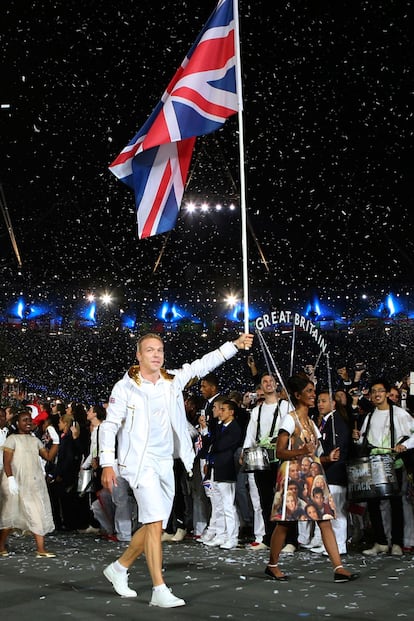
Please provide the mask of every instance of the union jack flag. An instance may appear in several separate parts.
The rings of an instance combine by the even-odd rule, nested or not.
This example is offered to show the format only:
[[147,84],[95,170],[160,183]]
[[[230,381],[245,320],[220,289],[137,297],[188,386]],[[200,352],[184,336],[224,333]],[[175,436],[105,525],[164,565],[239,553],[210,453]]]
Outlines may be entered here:
[[174,228],[183,195],[196,137],[215,131],[222,126],[227,118],[238,111],[238,103],[236,83],[236,48],[234,0],[220,0],[215,10],[210,17],[149,118],[135,136],[108,168],[114,175],[134,190],[137,213],[138,235],[143,238],[165,232]]
[[200,451],[202,448],[202,437],[199,433],[194,443],[195,454],[197,455]]

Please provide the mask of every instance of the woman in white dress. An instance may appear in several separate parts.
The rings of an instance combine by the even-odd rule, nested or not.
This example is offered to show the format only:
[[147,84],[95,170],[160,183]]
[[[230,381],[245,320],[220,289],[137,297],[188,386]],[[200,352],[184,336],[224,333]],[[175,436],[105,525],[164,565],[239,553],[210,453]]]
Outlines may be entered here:
[[32,434],[32,421],[31,414],[27,411],[22,411],[18,414],[17,423],[17,433],[11,434],[6,440],[4,446],[3,463],[4,467],[1,482],[1,489],[2,503],[0,511],[0,556],[7,556],[6,542],[9,534],[14,529],[26,530],[32,532],[36,542],[36,557],[54,557],[54,554],[45,550],[44,536],[55,529],[43,468],[39,456],[48,461],[52,461],[56,455],[58,448],[58,444],[53,444],[49,449],[45,448],[40,440]]

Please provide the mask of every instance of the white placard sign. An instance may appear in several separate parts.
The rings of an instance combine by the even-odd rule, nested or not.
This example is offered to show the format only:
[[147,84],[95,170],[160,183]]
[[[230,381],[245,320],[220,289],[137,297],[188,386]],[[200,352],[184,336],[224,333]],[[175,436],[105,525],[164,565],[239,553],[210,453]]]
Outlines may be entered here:
[[320,331],[317,325],[307,318],[299,313],[288,310],[282,310],[278,311],[273,311],[266,313],[255,319],[255,325],[257,330],[261,331],[273,326],[280,326],[280,324],[292,324],[298,329],[307,332],[320,348],[323,354],[327,352],[327,343]]

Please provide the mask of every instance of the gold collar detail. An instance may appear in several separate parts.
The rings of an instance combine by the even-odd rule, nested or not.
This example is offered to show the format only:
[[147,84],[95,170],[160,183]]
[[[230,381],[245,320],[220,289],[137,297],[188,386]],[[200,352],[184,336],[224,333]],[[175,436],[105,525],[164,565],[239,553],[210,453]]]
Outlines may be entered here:
[[[140,375],[140,366],[138,365],[134,365],[128,369],[128,376],[139,386],[141,385],[142,381],[142,379]],[[172,381],[174,377],[173,375],[168,373],[165,369],[160,369],[160,374],[163,379],[170,381]]]

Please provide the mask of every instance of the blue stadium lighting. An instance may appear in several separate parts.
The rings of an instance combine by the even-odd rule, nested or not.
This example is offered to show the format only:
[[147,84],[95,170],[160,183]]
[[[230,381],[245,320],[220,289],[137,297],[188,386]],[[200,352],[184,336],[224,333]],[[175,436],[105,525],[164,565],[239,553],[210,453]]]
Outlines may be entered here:
[[183,319],[189,315],[186,312],[179,308],[174,304],[171,306],[168,302],[164,302],[160,310],[157,314],[157,318],[170,323]]
[[92,302],[87,304],[82,305],[82,306],[77,314],[79,318],[91,324],[96,325],[96,302]]
[[169,306],[167,302],[165,302],[162,306],[160,311],[158,315],[157,314],[158,318],[159,318],[165,321],[166,319],[166,315],[169,309]]
[[27,305],[21,297],[8,311],[8,315],[22,319],[34,319],[46,314],[50,313],[50,308],[45,305]]
[[184,315],[181,311],[180,312],[174,304],[171,309],[171,311],[173,315],[173,320],[178,320],[183,318],[184,316]]
[[92,321],[95,321],[96,319],[96,304],[97,303],[93,302],[89,305],[89,309],[87,310],[87,314],[86,318]]
[[135,328],[136,318],[134,317],[123,314],[122,316],[121,323],[122,327],[126,329],[132,330]]
[[234,305],[231,315],[231,319],[234,321],[238,321],[243,311],[243,306],[239,303],[238,303]]
[[21,299],[17,304],[17,311],[16,313],[18,317],[23,318],[23,313],[25,306],[24,302]]
[[388,294],[386,301],[386,305],[390,313],[390,317],[394,315],[401,310],[397,300],[396,301],[392,294]]
[[384,301],[380,305],[377,309],[375,315],[381,317],[390,318],[395,316],[399,312],[403,310],[400,303],[393,294],[389,294]]
[[49,308],[47,306],[43,305],[34,305],[29,307],[30,312],[27,315],[29,319],[32,319],[45,315],[49,312]]
[[[236,322],[243,321],[244,315],[244,305],[240,302],[236,302],[229,310],[226,314],[225,317],[230,320]],[[261,314],[258,309],[249,306],[249,322],[255,319]]]

